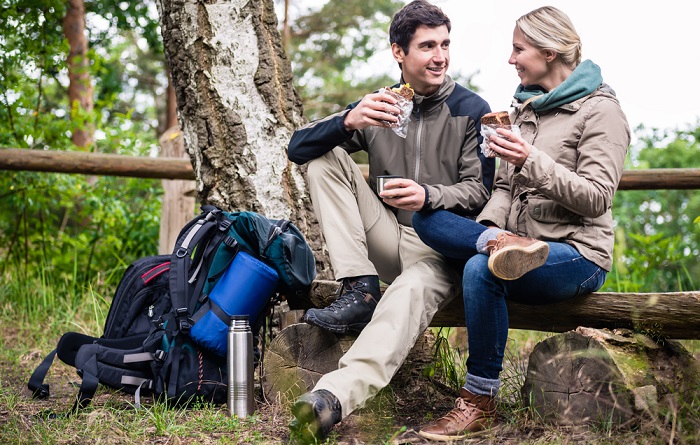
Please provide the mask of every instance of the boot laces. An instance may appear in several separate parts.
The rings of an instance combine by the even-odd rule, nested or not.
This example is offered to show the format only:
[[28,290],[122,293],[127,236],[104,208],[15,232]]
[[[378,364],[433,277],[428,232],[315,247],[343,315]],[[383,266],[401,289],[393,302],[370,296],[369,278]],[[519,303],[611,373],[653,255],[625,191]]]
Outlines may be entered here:
[[367,285],[360,280],[352,280],[354,281],[349,281],[343,284],[341,288],[341,295],[326,308],[336,313],[345,308],[358,301],[358,295],[363,295],[362,289]]
[[466,421],[477,408],[475,404],[467,402],[463,398],[459,397],[455,403],[455,407],[442,418],[449,421],[455,421],[459,423]]

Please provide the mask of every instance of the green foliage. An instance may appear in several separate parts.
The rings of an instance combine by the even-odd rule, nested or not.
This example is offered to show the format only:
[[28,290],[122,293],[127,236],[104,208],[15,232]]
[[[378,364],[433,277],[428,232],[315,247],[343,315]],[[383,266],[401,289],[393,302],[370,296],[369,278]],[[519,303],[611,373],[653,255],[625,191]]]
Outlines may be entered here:
[[110,177],[91,178],[80,176],[46,174],[25,172],[13,173],[2,171],[0,175],[0,190],[8,191],[0,196],[0,246],[0,276],[5,280],[16,274],[23,278],[41,278],[55,284],[61,282],[79,286],[94,276],[110,277],[115,267],[123,271],[124,266],[139,257],[157,253],[161,186],[159,181]]
[[464,385],[464,381],[466,374],[466,350],[462,351],[459,345],[450,345],[449,339],[452,331],[451,327],[434,329],[436,338],[433,354],[434,362],[427,366],[424,370],[424,375],[441,383],[452,389],[457,395],[460,388]]
[[368,70],[368,61],[378,52],[389,49],[388,28],[394,13],[404,6],[403,2],[396,0],[347,0],[342,2],[328,1],[319,9],[296,19],[292,26],[291,46],[287,49],[291,59],[296,88],[304,101],[305,115],[311,119],[316,119],[338,111],[366,94],[383,86],[397,83],[398,76]]
[[[696,223],[700,200],[700,190],[646,190],[642,191],[618,191],[613,202],[613,212],[616,224],[615,266],[606,283],[605,289],[617,291],[675,291],[696,289],[698,284],[696,277],[700,275],[700,262],[696,261],[700,253],[700,224]],[[672,168],[700,168],[700,122],[697,128],[690,130],[660,131],[656,130],[645,133],[643,127],[637,131],[641,134],[639,147],[631,149],[627,169]]]
[[[160,181],[110,177],[89,177],[39,173],[1,171],[0,178],[0,278],[4,282],[20,277],[56,286],[66,285],[68,289],[79,289],[95,277],[108,278],[138,257],[157,253],[161,190]],[[90,68],[96,92],[94,113],[80,118],[96,124],[96,151],[147,157],[156,152],[160,110],[156,98],[164,92],[166,84],[161,42],[157,32],[158,18],[153,1],[139,2],[88,1],[86,26],[90,47]],[[68,50],[61,23],[66,7],[62,0],[10,0],[0,12],[0,146],[52,150],[71,150],[71,112],[67,98],[68,79],[66,61]]]

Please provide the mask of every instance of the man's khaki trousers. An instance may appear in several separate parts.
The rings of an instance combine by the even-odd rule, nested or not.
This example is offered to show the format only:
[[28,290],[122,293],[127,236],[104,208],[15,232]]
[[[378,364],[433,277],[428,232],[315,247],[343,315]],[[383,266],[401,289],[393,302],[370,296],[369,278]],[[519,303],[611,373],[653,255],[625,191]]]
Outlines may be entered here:
[[337,148],[310,162],[308,168],[311,199],[325,239],[336,279],[365,275],[378,275],[383,282],[390,283],[377,306],[372,319],[339,362],[339,369],[324,375],[313,390],[326,389],[340,400],[343,418],[360,407],[380,390],[386,386],[405,359],[419,336],[428,326],[438,308],[443,306],[461,292],[459,273],[449,269],[440,255],[421,242],[413,229],[399,224],[395,216],[381,201],[368,186],[358,167],[344,150]]

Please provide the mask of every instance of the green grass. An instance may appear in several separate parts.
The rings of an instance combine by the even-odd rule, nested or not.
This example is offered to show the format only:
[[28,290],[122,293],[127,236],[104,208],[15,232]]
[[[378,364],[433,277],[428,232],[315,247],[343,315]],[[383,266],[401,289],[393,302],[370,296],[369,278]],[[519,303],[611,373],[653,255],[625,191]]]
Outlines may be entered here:
[[40,282],[32,285],[9,280],[0,287],[0,323],[2,330],[0,343],[0,444],[34,444],[107,443],[133,444],[154,443],[214,443],[229,444],[248,443],[255,444],[282,443],[278,440],[280,425],[273,425],[268,418],[271,412],[277,419],[286,416],[282,408],[261,407],[262,414],[243,419],[229,417],[225,406],[198,404],[189,409],[176,409],[163,402],[153,402],[146,398],[141,409],[134,408],[132,396],[104,388],[99,389],[93,404],[73,417],[48,419],[42,414],[48,410],[59,413],[66,413],[78,388],[71,383],[81,381],[74,369],[56,359],[47,377],[52,395],[48,400],[32,400],[26,385],[30,375],[46,354],[54,348],[63,333],[71,331],[100,336],[108,308],[112,288],[95,286],[72,292],[70,287],[56,286],[57,290]]
[[[27,378],[44,356],[54,347],[62,334],[70,330],[100,336],[113,288],[97,282],[80,289],[71,281],[51,282],[40,280],[30,283],[7,279],[0,288],[0,363],[0,444],[26,444],[120,443],[127,444],[156,443],[209,444],[282,444],[287,436],[286,424],[291,418],[287,407],[259,401],[257,414],[247,419],[230,418],[223,406],[199,404],[185,410],[146,400],[142,409],[134,409],[132,396],[101,389],[90,407],[73,417],[45,420],[38,414],[49,408],[61,413],[71,406],[71,398],[78,390],[71,383],[80,380],[73,369],[56,360],[48,379],[52,389],[52,398],[47,401],[32,401],[26,387]],[[570,429],[549,425],[529,409],[520,391],[525,375],[528,356],[536,343],[555,334],[511,329],[502,376],[502,388],[498,410],[505,430],[489,436],[482,443],[496,443],[503,438],[510,438],[510,443],[545,444],[572,444],[576,442],[598,444],[660,444],[664,443],[691,444],[700,442],[700,389],[682,394],[672,394],[669,402],[659,406],[645,422],[631,430],[620,431],[604,419],[586,428]],[[335,428],[327,443],[332,444],[357,440],[361,443],[391,443],[409,427],[400,420],[405,418],[407,388],[395,388],[393,383],[355,415],[347,429]],[[422,382],[420,392],[436,381],[456,394],[464,381],[467,346],[457,329],[435,330],[436,344],[432,360],[422,369],[404,371]],[[431,390],[415,394],[421,401],[419,417],[409,420],[414,428],[446,413],[450,406],[430,409],[446,398]],[[696,355],[700,349],[700,341],[683,341],[684,346]]]

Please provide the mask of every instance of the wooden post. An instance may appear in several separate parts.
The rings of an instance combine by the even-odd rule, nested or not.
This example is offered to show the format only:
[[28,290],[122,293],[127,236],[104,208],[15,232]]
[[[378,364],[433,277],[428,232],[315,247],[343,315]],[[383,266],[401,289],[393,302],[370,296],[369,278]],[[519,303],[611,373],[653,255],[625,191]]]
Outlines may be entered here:
[[[196,183],[191,180],[175,180],[163,179],[162,184],[164,192],[162,200],[159,247],[159,254],[166,254],[172,252],[179,233],[183,226],[194,217],[195,205]],[[166,131],[160,138],[161,155],[167,157],[188,157],[184,147],[184,142],[182,134],[176,126]]]

